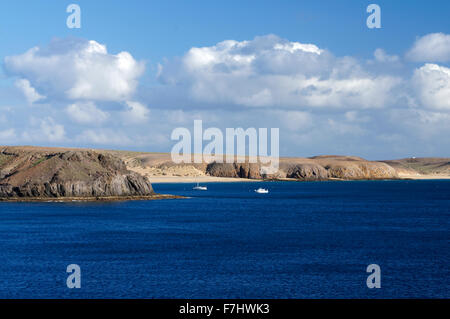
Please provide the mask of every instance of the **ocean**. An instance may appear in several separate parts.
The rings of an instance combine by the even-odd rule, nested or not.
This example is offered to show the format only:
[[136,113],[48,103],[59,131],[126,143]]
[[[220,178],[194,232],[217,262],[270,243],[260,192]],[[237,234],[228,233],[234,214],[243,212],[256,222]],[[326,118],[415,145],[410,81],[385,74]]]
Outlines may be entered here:
[[[248,183],[208,183],[208,191],[192,191],[193,184],[153,184],[156,192],[188,196],[190,198],[173,200],[88,203],[0,203],[0,298],[450,298],[450,181],[429,181],[278,182]],[[75,263],[81,268],[81,289],[68,289],[66,267]],[[366,284],[367,276],[366,267],[375,263],[381,268],[381,288],[369,289]],[[269,188],[270,194],[258,194],[253,191],[259,187]]]

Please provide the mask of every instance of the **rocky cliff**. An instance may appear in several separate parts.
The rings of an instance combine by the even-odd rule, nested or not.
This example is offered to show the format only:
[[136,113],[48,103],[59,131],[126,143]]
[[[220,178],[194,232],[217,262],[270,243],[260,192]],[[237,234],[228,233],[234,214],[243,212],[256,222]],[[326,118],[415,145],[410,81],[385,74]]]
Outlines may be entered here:
[[330,178],[349,180],[383,179],[391,179],[398,178],[398,175],[395,169],[388,164],[374,161],[369,161],[359,157],[345,156],[317,156],[310,159],[326,169]]
[[170,153],[140,153],[136,152],[26,147],[0,147],[0,198],[40,198],[81,197],[85,198],[129,196],[145,196],[154,194],[149,179],[162,177],[162,181],[169,179],[175,182],[177,178],[183,179],[191,177],[196,181],[202,178],[233,178],[311,181],[334,180],[392,179],[434,176],[450,177],[450,158],[409,159],[379,162],[352,156],[319,156],[307,158],[280,158],[278,173],[271,175],[261,174],[261,163],[249,163],[248,158],[242,163],[222,163],[176,164],[171,161]]
[[233,164],[225,163],[216,163],[214,162],[207,165],[205,173],[208,175],[218,177],[233,177],[253,179],[261,179],[260,169],[260,165],[256,163],[231,163]]
[[330,176],[327,170],[322,166],[318,164],[312,163],[306,163],[302,164],[297,164],[285,165],[285,178],[292,178],[302,180],[327,180]]
[[385,163],[367,161],[361,158],[341,156],[320,156],[311,158],[286,158],[280,160],[280,166],[278,172],[273,175],[261,175],[260,170],[262,164],[252,163],[233,164],[223,163],[213,163],[208,165],[205,172],[207,175],[219,177],[236,177],[254,179],[293,179],[305,181],[316,181],[333,179],[352,180],[375,179],[388,179],[399,178],[394,168]]
[[397,179],[399,176],[395,168],[387,163],[374,161],[369,161],[359,157],[351,156],[319,156],[308,158],[280,158],[279,167],[278,172],[272,175],[265,175],[261,173],[262,164],[258,163],[248,163],[248,157],[245,163],[217,163],[217,162],[197,164],[175,164],[171,163],[170,154],[154,153],[125,153],[115,152],[116,155],[124,159],[127,164],[129,169],[136,171],[151,178],[161,176],[178,176],[182,177],[195,176],[206,176],[235,178],[260,179],[278,179],[282,180],[287,179],[303,181],[317,181],[337,179],[346,180],[389,179]]
[[0,198],[19,198],[28,197],[33,198],[78,197],[106,197],[129,196],[145,196],[154,194],[152,187],[148,179],[135,172],[129,171],[121,159],[110,154],[91,150],[37,148],[33,147],[7,147],[0,149]]

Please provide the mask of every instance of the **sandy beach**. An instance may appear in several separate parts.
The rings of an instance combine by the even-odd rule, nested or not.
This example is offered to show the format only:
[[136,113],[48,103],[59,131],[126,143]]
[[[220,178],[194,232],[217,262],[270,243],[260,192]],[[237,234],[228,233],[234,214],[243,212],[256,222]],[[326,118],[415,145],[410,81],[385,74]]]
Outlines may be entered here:
[[149,179],[151,183],[199,183],[226,182],[260,182],[261,180],[248,179],[242,178],[228,178],[222,177],[202,176],[194,177],[164,176],[156,176],[154,177],[150,176]]
[[399,173],[399,175],[400,179],[404,179],[423,180],[433,180],[446,179],[444,180],[450,179],[450,177],[449,175],[445,175],[431,174],[427,175],[409,174],[405,174]]
[[[170,176],[157,176],[153,177],[149,177],[150,183],[200,183],[228,182],[261,182],[262,180],[239,178],[214,177],[208,176],[188,177]],[[397,180],[440,180],[438,179],[446,180],[450,180],[450,176],[446,175],[419,175],[405,174],[401,174]],[[281,179],[278,181],[295,181],[295,179]],[[341,179],[329,179],[332,180],[343,180]]]

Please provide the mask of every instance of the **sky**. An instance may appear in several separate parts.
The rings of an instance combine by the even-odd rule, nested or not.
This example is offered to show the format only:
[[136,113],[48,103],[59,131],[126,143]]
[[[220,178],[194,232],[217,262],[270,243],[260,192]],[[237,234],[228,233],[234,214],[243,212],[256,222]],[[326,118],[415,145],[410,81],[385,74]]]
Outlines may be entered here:
[[[0,23],[0,145],[66,146],[160,152],[169,152],[176,142],[171,140],[171,133],[177,126],[192,129],[194,120],[202,119],[204,128],[280,128],[280,155],[285,156],[310,156],[328,154],[353,155],[375,160],[409,157],[450,156],[450,1],[362,1],[352,0],[330,1],[176,1],[112,0],[106,1],[2,0]],[[373,2],[381,7],[381,28],[368,29],[366,7]],[[81,28],[68,28],[66,7],[73,3],[81,7]]]

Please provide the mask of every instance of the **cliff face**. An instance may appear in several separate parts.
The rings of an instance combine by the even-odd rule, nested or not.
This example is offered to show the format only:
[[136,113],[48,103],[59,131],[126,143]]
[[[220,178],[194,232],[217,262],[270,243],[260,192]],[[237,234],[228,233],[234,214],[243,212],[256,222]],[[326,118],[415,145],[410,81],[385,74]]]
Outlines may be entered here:
[[258,179],[262,178],[260,174],[260,165],[253,163],[215,163],[215,162],[207,165],[205,173],[211,176],[220,177],[233,177],[253,179]]
[[279,170],[276,175],[270,175],[262,176],[260,173],[261,164],[252,164],[246,163],[240,164],[236,163],[232,164],[224,163],[212,163],[207,166],[205,174],[217,177],[231,177],[255,179],[267,178],[268,179],[282,179],[286,178],[307,181],[316,181],[332,179],[354,180],[373,179],[384,179],[399,178],[394,168],[384,163],[366,161],[365,159],[349,160],[345,157],[328,157],[326,158],[302,159],[286,159],[281,161]]
[[325,180],[329,178],[328,171],[322,166],[317,164],[309,163],[302,164],[294,164],[286,168],[286,178],[293,178],[303,180]]
[[385,179],[398,178],[398,175],[395,169],[385,163],[369,161],[358,157],[334,156],[320,156],[312,158],[312,159],[327,169],[330,178],[334,178],[348,180],[375,179]]
[[128,170],[122,160],[109,154],[104,154],[93,151],[83,150],[44,149],[34,148],[16,148],[12,147],[0,150],[0,197],[6,198],[23,197],[41,197],[45,198],[66,197],[97,197],[120,196],[142,196],[154,194],[152,187],[147,178]]
[[444,174],[449,175],[450,159],[446,158],[410,159],[383,162],[369,161],[359,157],[349,156],[319,156],[308,158],[280,158],[278,173],[271,175],[261,175],[261,163],[245,163],[222,163],[174,164],[169,153],[143,153],[119,151],[102,151],[71,149],[59,149],[28,147],[0,147],[0,198],[35,197],[92,197],[142,196],[153,195],[153,190],[147,178],[170,177],[192,177],[199,178],[203,176],[257,179],[286,179],[304,181],[315,181],[335,179],[345,180],[394,179],[405,177],[404,173],[413,174]]
[[261,174],[261,163],[248,163],[248,158],[246,163],[228,163],[176,164],[178,165],[171,164],[170,154],[142,153],[137,153],[133,154],[116,152],[117,156],[122,157],[131,169],[148,176],[149,178],[163,176],[193,176],[191,166],[195,165],[195,176],[206,176],[236,178],[261,179],[293,179],[301,181],[317,181],[334,179],[349,180],[384,179],[394,179],[399,178],[397,171],[387,163],[371,161],[366,160],[362,158],[353,156],[319,156],[308,158],[280,158],[279,169],[277,173],[273,175],[267,175]]

